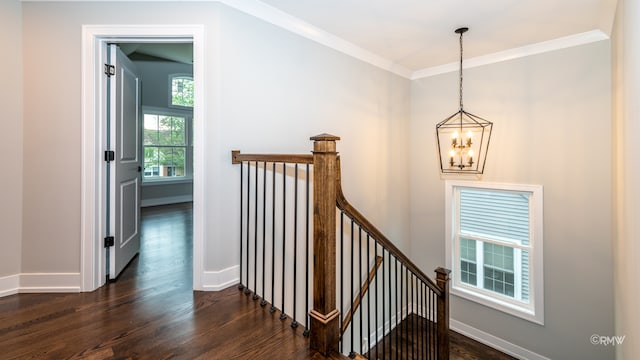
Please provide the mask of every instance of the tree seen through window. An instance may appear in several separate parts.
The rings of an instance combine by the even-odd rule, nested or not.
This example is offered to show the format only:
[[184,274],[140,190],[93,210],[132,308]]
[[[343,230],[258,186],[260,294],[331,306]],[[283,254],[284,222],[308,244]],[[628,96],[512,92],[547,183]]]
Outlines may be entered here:
[[186,118],[177,116],[168,116],[152,114],[144,114],[144,133],[143,137],[144,155],[144,177],[185,177],[187,144],[186,133]]
[[171,105],[176,106],[193,107],[194,99],[194,85],[193,78],[188,76],[173,76],[171,79]]

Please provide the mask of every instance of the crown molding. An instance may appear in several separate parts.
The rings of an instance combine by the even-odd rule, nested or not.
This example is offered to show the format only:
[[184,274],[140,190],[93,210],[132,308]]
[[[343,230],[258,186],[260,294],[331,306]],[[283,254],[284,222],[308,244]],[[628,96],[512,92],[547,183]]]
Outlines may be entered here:
[[[464,59],[463,66],[466,69],[534,55],[600,41],[609,39],[609,36],[600,30],[593,30],[587,32],[576,34],[534,44],[467,59]],[[411,80],[416,80],[441,74],[457,71],[459,70],[459,62],[455,62],[427,68],[415,71],[411,76]]]
[[409,69],[381,56],[367,50],[306,22],[283,11],[257,0],[216,0],[219,2],[245,13],[318,43],[380,68],[409,79],[413,72]]
[[[377,67],[388,71],[405,78],[410,79],[413,72],[409,69],[381,56],[367,50],[306,22],[283,11],[257,0],[188,0],[199,2],[216,2],[224,4],[232,8],[252,16],[318,43]],[[62,0],[68,2],[96,2],[105,0]],[[61,0],[20,0],[23,2],[52,2]],[[177,1],[175,0],[136,0],[139,1],[157,2],[168,1]],[[113,2],[129,2],[133,0],[109,0]]]
[[[391,60],[369,51],[348,41],[274,7],[257,0],[187,0],[197,2],[218,2],[308,39],[392,73],[411,80],[416,80],[440,74],[457,71],[459,67],[459,62],[430,67],[414,71]],[[471,68],[576,46],[609,39],[609,35],[598,29],[511,49],[464,60],[464,68]],[[62,0],[68,2],[94,2],[106,0]],[[51,2],[60,0],[19,0],[23,2]],[[177,0],[135,0],[145,2],[152,2],[175,1]],[[133,0],[109,0],[113,2],[129,2]]]

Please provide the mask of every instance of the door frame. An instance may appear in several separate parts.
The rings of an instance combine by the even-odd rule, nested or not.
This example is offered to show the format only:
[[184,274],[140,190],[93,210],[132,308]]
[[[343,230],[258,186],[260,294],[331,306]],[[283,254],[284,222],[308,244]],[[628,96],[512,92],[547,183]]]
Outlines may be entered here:
[[80,270],[81,292],[93,291],[106,283],[106,251],[103,245],[103,240],[106,234],[106,215],[105,211],[106,197],[105,165],[103,154],[106,149],[106,77],[103,72],[103,65],[106,61],[106,47],[108,42],[156,42],[160,43],[179,42],[192,42],[194,55],[193,72],[194,86],[197,90],[194,95],[193,122],[193,200],[193,290],[203,289],[204,257],[204,205],[201,199],[205,199],[205,174],[204,151],[206,147],[205,128],[205,107],[206,91],[204,77],[205,52],[204,33],[204,25],[84,25],[82,29],[82,102],[81,195],[81,229]]

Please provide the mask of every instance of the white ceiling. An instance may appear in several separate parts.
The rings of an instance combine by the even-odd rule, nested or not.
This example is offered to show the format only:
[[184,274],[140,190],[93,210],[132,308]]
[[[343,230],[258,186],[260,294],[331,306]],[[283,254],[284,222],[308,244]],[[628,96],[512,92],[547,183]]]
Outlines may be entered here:
[[[399,66],[413,72],[454,62],[459,59],[458,35],[453,32],[456,28],[464,26],[471,28],[464,36],[464,59],[478,57],[596,30],[608,36],[612,28],[617,0],[260,0],[265,4],[339,38],[378,56],[391,64]],[[221,1],[233,3],[240,1]]]

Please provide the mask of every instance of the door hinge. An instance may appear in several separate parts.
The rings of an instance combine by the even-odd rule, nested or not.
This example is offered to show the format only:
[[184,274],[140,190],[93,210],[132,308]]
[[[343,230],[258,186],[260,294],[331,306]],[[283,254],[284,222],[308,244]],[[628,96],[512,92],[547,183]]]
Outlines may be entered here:
[[104,160],[107,162],[114,161],[115,157],[115,153],[116,152],[107,150],[104,154]]
[[115,240],[113,236],[108,236],[104,238],[104,246],[105,248],[114,246],[115,242]]
[[114,65],[104,64],[104,72],[107,77],[110,77],[115,75],[115,67]]

